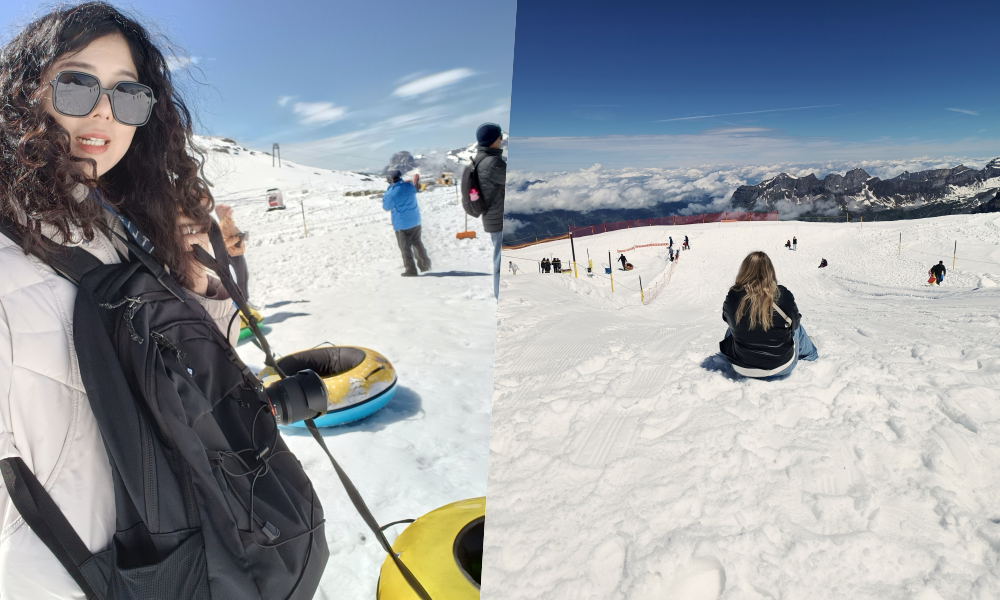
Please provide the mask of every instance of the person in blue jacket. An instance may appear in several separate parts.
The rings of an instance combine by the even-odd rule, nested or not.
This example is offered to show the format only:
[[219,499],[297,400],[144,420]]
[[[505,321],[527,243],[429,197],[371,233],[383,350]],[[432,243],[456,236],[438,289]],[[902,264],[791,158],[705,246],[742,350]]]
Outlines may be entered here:
[[[416,188],[414,183],[403,181],[399,170],[393,170],[387,173],[387,180],[390,185],[383,197],[383,209],[391,212],[392,223],[402,255],[405,270],[401,275],[405,277],[418,276],[417,268],[424,272],[431,268],[431,262],[421,240],[420,214],[416,196]],[[416,263],[414,259],[414,249],[416,254]]]

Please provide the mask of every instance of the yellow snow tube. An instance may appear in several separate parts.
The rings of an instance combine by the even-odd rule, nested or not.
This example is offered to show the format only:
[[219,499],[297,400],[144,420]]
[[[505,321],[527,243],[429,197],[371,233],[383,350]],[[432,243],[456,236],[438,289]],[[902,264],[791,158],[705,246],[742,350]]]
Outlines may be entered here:
[[[397,376],[391,363],[382,355],[374,350],[358,347],[328,345],[289,354],[277,360],[277,364],[288,376],[305,369],[313,369],[323,380],[328,394],[328,413],[313,420],[320,427],[341,425],[366,417],[386,405],[396,391]],[[276,371],[266,365],[258,375],[266,387],[279,378]],[[303,427],[302,423],[294,423],[290,426]]]
[[[417,519],[402,532],[393,544],[393,549],[433,600],[478,600],[480,596],[485,508],[485,496],[453,503],[432,511]],[[381,569],[377,590],[377,600],[420,600],[405,580],[391,559],[387,556]]]

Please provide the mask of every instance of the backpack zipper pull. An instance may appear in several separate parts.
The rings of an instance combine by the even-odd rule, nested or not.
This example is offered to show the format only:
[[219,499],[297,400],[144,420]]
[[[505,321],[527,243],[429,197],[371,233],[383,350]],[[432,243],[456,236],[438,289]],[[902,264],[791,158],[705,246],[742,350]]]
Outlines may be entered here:
[[126,297],[116,303],[99,303],[100,307],[108,309],[115,309],[127,304],[126,309],[122,317],[126,321],[131,339],[141,345],[144,343],[144,339],[136,333],[132,320],[140,307],[145,301],[140,297]]

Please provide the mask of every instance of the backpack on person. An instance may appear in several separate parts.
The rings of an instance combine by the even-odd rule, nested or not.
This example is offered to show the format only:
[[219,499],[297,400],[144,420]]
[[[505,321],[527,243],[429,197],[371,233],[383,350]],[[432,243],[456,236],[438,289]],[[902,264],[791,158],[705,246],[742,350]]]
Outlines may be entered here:
[[[112,471],[116,508],[116,531],[108,549],[93,555],[20,456],[0,460],[0,471],[12,502],[34,532],[58,558],[89,600],[121,600],[141,598],[227,599],[306,599],[314,597],[329,555],[321,503],[306,473],[279,433],[275,406],[259,379],[245,365],[206,311],[148,253],[152,246],[133,225],[122,219],[136,243],[120,235],[130,254],[121,264],[105,264],[80,248],[63,248],[48,260],[57,272],[79,286],[73,315],[73,336],[87,351],[77,353],[82,380],[105,445]],[[198,246],[194,255],[217,274],[249,322],[272,366],[276,361],[229,272],[229,260],[218,224],[213,223],[210,235],[217,260]],[[328,455],[356,507],[373,532],[379,526],[332,456],[310,418],[306,425]],[[422,599],[427,596],[378,531],[376,536]],[[0,222],[0,233],[21,242],[9,223]]]
[[463,208],[468,215],[477,218],[486,213],[489,207],[483,196],[478,174],[478,167],[482,160],[477,163],[474,158],[470,165],[466,166],[461,177],[461,198]]

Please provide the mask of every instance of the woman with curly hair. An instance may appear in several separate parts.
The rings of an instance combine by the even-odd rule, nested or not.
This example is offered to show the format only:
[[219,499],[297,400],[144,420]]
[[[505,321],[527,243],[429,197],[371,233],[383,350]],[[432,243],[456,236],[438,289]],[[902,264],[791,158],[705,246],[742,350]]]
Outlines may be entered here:
[[[60,246],[79,246],[107,264],[122,262],[129,250],[116,236],[127,235],[123,221],[130,222],[148,237],[153,256],[199,301],[232,342],[238,334],[230,325],[235,308],[218,281],[192,258],[194,244],[209,248],[206,232],[213,203],[201,171],[203,155],[192,150],[191,116],[173,86],[165,58],[141,25],[103,2],[92,2],[54,10],[29,24],[0,51],[0,222],[22,240],[20,246],[0,234],[0,458],[22,457],[93,554],[107,549],[115,530],[115,501],[111,467],[81,379],[76,354],[87,352],[87,339],[74,339],[72,318],[77,286],[57,274],[47,261]],[[83,592],[51,552],[20,517],[4,486],[0,486],[0,598],[62,599],[83,597]]]
[[731,362],[735,372],[747,377],[765,379],[782,377],[792,372],[799,359],[811,361],[818,358],[817,350],[801,325],[801,318],[792,293],[778,283],[773,265],[766,253],[757,250],[747,255],[741,265],[734,284],[730,289],[723,305],[723,319],[730,327],[720,345],[720,352]]

